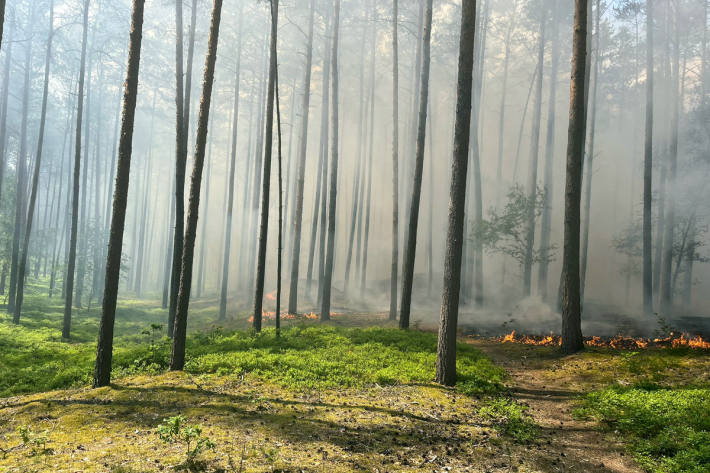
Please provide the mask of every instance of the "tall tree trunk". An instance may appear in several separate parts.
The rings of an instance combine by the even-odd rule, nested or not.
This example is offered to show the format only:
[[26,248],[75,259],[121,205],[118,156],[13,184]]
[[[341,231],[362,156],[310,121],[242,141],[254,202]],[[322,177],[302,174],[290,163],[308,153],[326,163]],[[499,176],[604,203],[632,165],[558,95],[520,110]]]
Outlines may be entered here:
[[[7,151],[7,116],[9,93],[10,74],[12,67],[12,59],[13,41],[10,41],[5,56],[5,61],[2,86],[2,98],[0,112],[0,203],[2,200],[2,192],[6,165],[7,161],[6,157]],[[14,31],[14,21],[10,23],[10,37],[12,38]]]
[[174,371],[183,369],[185,360],[185,348],[188,310],[192,278],[192,268],[198,219],[201,184],[209,122],[209,116],[217,53],[222,4],[222,0],[214,0],[212,12],[204,74],[202,96],[200,104],[194,160],[191,178],[187,224],[185,234],[181,268],[180,287],[174,329],[170,368]]
[[183,67],[183,0],[176,0],[176,141],[175,204],[175,213],[171,277],[168,313],[168,336],[172,338],[174,331],[174,323],[179,286],[184,234],[184,193],[187,151],[186,147],[185,134]]
[[[473,96],[471,149],[473,169],[474,199],[474,222],[476,226],[481,224],[483,217],[483,200],[481,166],[481,156],[479,140],[480,128],[479,121],[483,95],[485,56],[485,50],[489,16],[488,11],[491,0],[486,0],[477,30],[479,32],[478,51],[474,60],[474,83]],[[474,292],[473,296],[476,307],[482,307],[484,298],[483,293],[483,245],[481,241],[475,241],[473,245],[474,259],[473,266]]]
[[646,0],[646,45],[647,49],[646,66],[646,101],[645,124],[644,169],[643,215],[643,308],[645,315],[651,315],[653,311],[653,287],[652,264],[652,174],[653,148],[653,83],[654,69],[653,46],[653,7],[655,3],[651,0]]
[[243,3],[241,3],[239,17],[240,23],[237,44],[237,60],[235,76],[232,133],[231,142],[230,165],[228,190],[227,211],[227,215],[225,229],[225,243],[223,259],[222,276],[220,298],[219,320],[226,320],[227,295],[229,279],[229,265],[231,245],[232,218],[234,202],[234,177],[235,173],[239,115],[240,74],[241,64],[242,28],[243,24]]
[[[26,45],[24,81],[22,101],[22,113],[19,150],[16,167],[16,192],[15,212],[10,271],[10,291],[7,308],[8,313],[15,314],[15,301],[18,283],[18,271],[20,244],[24,227],[26,214],[25,208],[26,186],[27,142],[27,132],[29,109],[32,48],[32,40],[30,36]],[[28,21],[28,29],[34,25],[34,6],[31,6]]]
[[271,163],[273,143],[274,106],[275,84],[278,64],[277,57],[278,0],[270,0],[271,18],[270,58],[266,113],[266,124],[264,142],[264,175],[262,185],[261,219],[259,230],[259,240],[258,257],[256,269],[256,280],[253,317],[254,328],[257,332],[261,331],[266,258],[271,176]]
[[[257,131],[257,140],[255,154],[254,178],[252,184],[253,188],[251,222],[249,228],[249,252],[248,267],[255,268],[257,258],[256,253],[258,244],[257,237],[257,226],[260,208],[262,180],[263,164],[264,129],[265,119],[265,102],[267,93],[269,56],[264,45],[264,72],[262,76],[262,85],[259,97],[259,104],[260,112]],[[249,291],[254,290],[254,271],[248,271],[247,278],[248,283],[247,286]],[[268,35],[264,42],[266,45],[268,41]]]
[[309,116],[311,80],[313,49],[314,18],[315,12],[315,0],[311,0],[306,54],[305,78],[303,87],[302,116],[299,154],[296,187],[292,242],[290,286],[288,308],[288,314],[297,314],[298,306],[298,291],[302,225],[303,215],[304,185],[306,169],[307,145]]
[[[170,206],[170,210],[168,224],[168,237],[167,250],[165,253],[162,301],[161,307],[166,310],[169,306],[169,292],[172,273],[172,259],[173,253],[174,235],[172,227],[175,221],[175,211],[176,205],[175,192],[176,194],[175,185],[176,185],[174,175],[171,177],[172,191],[168,198],[168,202]],[[170,335],[172,332],[172,318],[169,315],[168,331]]]
[[552,5],[553,10],[552,23],[552,45],[548,104],[545,155],[543,199],[541,220],[540,243],[539,249],[540,253],[540,258],[538,278],[538,291],[543,301],[547,300],[548,294],[548,283],[549,253],[551,229],[552,208],[554,183],[554,168],[556,108],[557,85],[560,50],[559,34],[560,12],[559,0],[553,0]]
[[[368,251],[371,215],[373,157],[374,153],[374,134],[375,112],[375,93],[376,53],[377,27],[375,23],[372,30],[370,77],[370,96],[369,100],[370,110],[369,114],[370,118],[368,135],[369,139],[367,165],[367,180],[364,229],[363,234],[362,263],[360,274],[361,279],[360,290],[361,298],[364,299],[367,280]],[[373,2],[373,19],[377,13],[375,2]]]
[[[275,88],[276,114],[277,118],[278,170],[278,225],[277,258],[277,286],[276,295],[275,322],[276,336],[280,337],[281,319],[281,301],[282,279],[282,251],[284,227],[283,222],[283,202],[282,157],[282,137],[279,92],[278,70],[276,71]],[[271,4],[273,9],[273,2],[279,0],[272,0]],[[292,92],[295,95],[295,86]],[[293,109],[293,100],[292,102],[292,111]],[[291,127],[293,128],[293,121]]]
[[[325,200],[321,193],[324,193],[327,188],[327,152],[329,100],[330,78],[330,52],[328,47],[328,39],[330,28],[330,15],[326,16],[326,35],[322,71],[322,79],[323,83],[322,90],[321,115],[319,153],[319,158],[317,174],[316,193],[315,197],[309,257],[307,271],[307,291],[311,293],[314,260],[316,253],[316,245],[318,233],[318,226],[320,220],[321,235],[324,235],[323,228],[324,230],[325,215],[320,211],[322,204]],[[321,276],[322,263],[319,259],[319,281]]]
[[[147,225],[150,200],[150,185],[152,173],[152,149],[155,111],[157,92],[154,92],[149,131],[149,147],[144,169],[143,194],[140,215],[140,227],[138,230],[138,244],[137,253],[134,266],[136,271],[134,282],[134,291],[137,298],[141,298],[142,294],[143,274],[143,263],[145,251],[146,239],[146,229]],[[137,194],[137,202],[140,195],[141,194]],[[138,212],[136,216],[138,219]]]
[[[516,24],[518,16],[517,12],[518,8],[518,0],[516,0],[513,7],[505,37],[503,73],[501,96],[498,127],[497,160],[496,183],[497,183],[496,200],[496,208],[500,203],[500,199],[504,193],[503,188],[503,155],[505,123],[505,111],[509,70],[509,66],[511,54],[511,40]],[[557,60],[553,55],[553,63]]]
[[393,59],[393,141],[392,145],[393,159],[393,183],[392,190],[393,194],[392,235],[392,252],[390,282],[390,299],[389,320],[396,320],[397,316],[398,265],[399,253],[399,166],[398,159],[399,137],[399,120],[398,116],[399,96],[399,73],[398,50],[398,0],[393,0],[393,31],[392,35]]
[[336,221],[338,174],[339,118],[339,70],[338,66],[340,15],[340,0],[335,0],[332,51],[331,55],[332,61],[332,129],[330,178],[328,220],[328,236],[326,258],[324,268],[323,286],[320,317],[321,321],[330,320],[332,279],[334,262]]
[[594,37],[593,53],[595,57],[590,101],[588,105],[591,109],[588,150],[586,158],[585,190],[586,189],[584,202],[583,231],[582,235],[580,281],[580,300],[583,308],[586,282],[586,278],[588,257],[589,235],[591,224],[591,200],[593,168],[595,149],[596,118],[597,116],[597,96],[600,62],[602,58],[600,47],[600,0],[596,0],[595,7],[595,17],[596,33]]
[[[680,43],[681,11],[680,3],[676,3],[676,15],[674,31],[672,69],[672,99],[671,138],[669,154],[667,192],[667,215],[664,223],[662,271],[661,276],[660,309],[664,315],[670,315],[673,297],[672,276],[674,241],[675,210],[675,194],[678,190],[676,182],[678,151],[679,117],[681,103],[680,88]],[[679,260],[683,258],[679,255]]]
[[81,193],[79,220],[78,240],[76,281],[76,285],[74,299],[74,305],[77,309],[82,307],[82,302],[85,277],[87,251],[88,243],[86,206],[87,208],[88,179],[90,152],[91,127],[93,123],[92,116],[92,95],[91,88],[92,84],[93,58],[97,25],[93,25],[90,42],[91,46],[88,55],[86,105],[86,115],[84,135],[84,151],[86,164],[82,172],[82,181],[80,189]]
[[81,165],[81,149],[82,127],[84,95],[84,87],[86,71],[86,59],[89,4],[90,0],[84,0],[83,17],[82,49],[79,78],[77,116],[77,123],[75,128],[76,136],[74,148],[75,153],[73,175],[73,184],[71,218],[71,224],[65,290],[65,303],[62,336],[66,339],[70,338],[72,307],[72,301],[74,285],[74,275],[76,260],[79,201],[79,184]]
[[327,88],[324,81],[323,103],[321,127],[321,135],[320,152],[322,156],[323,164],[321,182],[320,221],[318,272],[318,288],[317,303],[322,301],[326,246],[327,222],[328,182],[328,171],[329,165],[328,154],[328,150],[330,131],[329,125],[331,77],[332,69],[332,52],[329,46],[333,27],[329,15],[328,24],[328,33],[325,37],[324,49],[326,50],[327,60],[327,68],[325,68],[323,73],[327,76]]
[[570,112],[568,138],[566,171],[563,255],[561,286],[562,328],[562,350],[566,353],[574,353],[584,348],[581,330],[580,259],[580,216],[582,173],[583,162],[586,109],[585,90],[588,12],[587,0],[575,0],[572,70],[570,89]]
[[545,35],[547,19],[547,11],[543,10],[541,14],[538,44],[537,82],[535,88],[535,96],[533,110],[533,118],[531,136],[531,155],[529,172],[528,189],[529,208],[527,213],[526,246],[523,274],[524,296],[531,295],[534,239],[536,222],[537,194],[537,181],[539,150],[542,97],[542,89],[545,45]]
[[4,0],[0,0],[0,48],[2,44],[2,41],[4,25],[5,13],[6,1]]
[[212,117],[210,120],[208,135],[210,137],[206,159],[207,163],[207,171],[205,181],[205,187],[203,195],[204,199],[204,217],[202,220],[200,253],[198,263],[196,298],[200,298],[203,292],[206,278],[205,269],[205,265],[206,251],[208,246],[207,227],[207,223],[209,216],[209,204],[212,160],[212,151],[214,140],[214,136],[212,132],[215,119]]
[[450,199],[444,270],[442,302],[439,327],[435,381],[451,387],[456,384],[456,341],[460,291],[462,247],[464,237],[465,201],[471,120],[474,47],[476,23],[476,0],[462,0],[461,31],[459,45],[456,114],[454,134],[454,145],[451,176]]
[[24,285],[28,254],[38,188],[44,140],[48,96],[49,80],[51,61],[52,46],[54,35],[53,20],[54,22],[54,1],[50,0],[49,25],[45,63],[44,82],[37,151],[34,164],[31,192],[30,196],[22,254],[18,271],[17,292],[13,322],[19,325],[24,293]]
[[405,251],[403,265],[403,280],[399,327],[404,330],[409,328],[414,271],[422,182],[426,135],[426,129],[428,105],[431,37],[433,1],[427,0],[424,25],[422,52],[422,62],[420,86],[419,115],[417,135],[415,168],[407,235],[407,244]]
[[110,382],[112,359],[113,337],[117,298],[119,284],[123,238],[129,184],[132,144],[139,75],[144,5],[145,0],[134,0],[132,13],[128,62],[125,82],[117,167],[117,175],[115,186],[110,233],[107,256],[103,305],[99,331],[93,382],[94,387],[108,386]]

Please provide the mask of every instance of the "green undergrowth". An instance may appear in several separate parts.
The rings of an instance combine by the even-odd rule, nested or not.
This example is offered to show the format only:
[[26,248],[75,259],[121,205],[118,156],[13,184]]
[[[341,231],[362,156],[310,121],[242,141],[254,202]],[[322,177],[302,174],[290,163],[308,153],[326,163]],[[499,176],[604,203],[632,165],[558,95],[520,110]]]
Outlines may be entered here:
[[614,386],[587,394],[575,412],[577,416],[593,418],[622,433],[631,440],[631,448],[640,464],[649,471],[661,473],[710,473],[710,388],[702,386],[666,388],[647,382],[631,387]]
[[[193,375],[248,376],[295,390],[357,388],[378,385],[430,383],[433,379],[436,354],[436,335],[431,333],[374,327],[358,328],[321,324],[310,322],[285,328],[278,338],[272,328],[258,334],[250,330],[227,331],[215,326],[206,307],[193,314],[192,326],[206,328],[205,332],[193,332],[188,336],[186,371]],[[16,327],[8,314],[0,314],[0,397],[85,385],[89,383],[95,355],[95,338],[98,330],[99,308],[74,310],[71,341],[62,341],[61,334],[62,302],[30,291],[21,324]],[[129,375],[157,374],[167,370],[170,357],[170,341],[165,335],[164,325],[165,312],[146,302],[120,300],[117,316],[114,349],[114,379]],[[494,393],[501,389],[504,372],[473,347],[461,343],[458,347],[458,391],[470,395]]]

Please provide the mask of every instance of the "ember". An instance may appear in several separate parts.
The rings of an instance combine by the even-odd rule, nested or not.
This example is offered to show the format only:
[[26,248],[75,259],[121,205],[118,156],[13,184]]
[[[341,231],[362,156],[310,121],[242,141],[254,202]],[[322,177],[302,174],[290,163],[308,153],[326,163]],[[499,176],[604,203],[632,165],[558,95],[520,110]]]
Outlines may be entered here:
[[[669,337],[665,338],[648,339],[642,338],[634,338],[618,335],[612,338],[606,338],[597,336],[589,337],[585,337],[584,341],[585,345],[593,347],[608,347],[616,349],[638,349],[650,347],[670,348],[687,347],[697,349],[710,349],[710,342],[706,341],[700,336],[691,337],[685,334],[680,334],[672,333]],[[503,343],[515,343],[539,346],[560,346],[562,342],[560,336],[553,334],[546,336],[538,336],[518,335],[515,330],[499,339]]]

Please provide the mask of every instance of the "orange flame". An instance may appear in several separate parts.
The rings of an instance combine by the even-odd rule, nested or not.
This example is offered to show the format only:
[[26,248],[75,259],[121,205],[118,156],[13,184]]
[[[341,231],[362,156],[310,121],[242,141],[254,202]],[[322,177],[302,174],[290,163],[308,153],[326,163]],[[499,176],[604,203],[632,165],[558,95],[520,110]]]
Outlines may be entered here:
[[[612,338],[603,338],[598,336],[586,337],[584,341],[585,345],[595,347],[608,347],[616,349],[638,349],[650,347],[670,348],[687,347],[695,349],[710,349],[710,343],[699,336],[692,337],[685,334],[673,334],[666,338],[657,338],[652,340],[643,338],[634,338],[618,335]],[[551,334],[547,336],[537,336],[517,335],[515,330],[499,339],[503,343],[515,343],[539,346],[560,346],[562,343],[561,337],[557,335]]]

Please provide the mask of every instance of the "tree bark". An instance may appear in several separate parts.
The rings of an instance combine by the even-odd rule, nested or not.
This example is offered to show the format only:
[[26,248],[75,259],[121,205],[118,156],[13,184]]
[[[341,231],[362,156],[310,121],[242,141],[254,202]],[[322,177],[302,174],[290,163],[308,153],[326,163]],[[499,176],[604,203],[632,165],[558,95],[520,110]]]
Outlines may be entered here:
[[645,124],[644,169],[643,216],[643,310],[646,315],[652,315],[653,309],[652,245],[652,172],[653,150],[653,83],[654,69],[653,46],[653,7],[655,3],[651,0],[646,0],[646,42],[647,49],[646,60],[647,64],[646,71],[646,101]]
[[256,279],[253,318],[253,326],[257,332],[261,331],[266,258],[266,254],[268,234],[268,228],[271,174],[271,165],[273,142],[274,108],[275,84],[278,64],[277,55],[278,0],[270,0],[271,14],[271,25],[270,58],[266,113],[266,124],[264,142],[264,163],[262,189],[261,216],[259,231],[259,243],[256,270]]
[[340,0],[335,0],[332,51],[331,55],[332,61],[332,129],[330,179],[328,219],[328,234],[327,249],[324,272],[320,320],[325,321],[330,320],[332,279],[334,262],[336,221],[338,174],[339,118],[339,71],[338,67],[340,14]]
[[531,203],[527,215],[526,242],[526,250],[523,271],[524,296],[530,296],[532,284],[533,250],[536,221],[536,213],[537,181],[539,150],[542,97],[542,87],[544,60],[546,21],[547,13],[544,9],[541,14],[538,44],[538,51],[537,80],[535,88],[535,96],[533,110],[533,118],[531,136],[531,153],[528,186],[528,198]]
[[107,256],[103,306],[99,330],[96,359],[94,372],[93,387],[107,386],[110,382],[112,359],[113,337],[117,298],[120,275],[121,259],[132,151],[132,144],[139,75],[144,6],[145,0],[134,0],[132,13],[128,62],[125,82],[121,124],[121,129],[117,165],[117,175],[115,186],[109,242]]
[[580,263],[580,215],[582,175],[586,111],[585,89],[588,13],[587,0],[575,0],[572,70],[570,88],[570,116],[569,121],[566,172],[563,258],[561,285],[562,327],[562,351],[569,354],[579,351],[583,348],[581,328]]
[[[672,100],[671,137],[669,154],[667,192],[668,192],[667,201],[666,218],[664,224],[663,247],[663,254],[661,278],[660,309],[664,315],[669,315],[672,307],[673,293],[672,275],[675,219],[675,194],[677,190],[677,185],[676,181],[678,154],[679,116],[681,103],[680,88],[680,42],[681,12],[680,5],[676,4],[676,15],[674,31],[672,69]],[[678,254],[678,260],[683,258]]]
[[583,308],[586,283],[587,264],[588,258],[589,235],[591,223],[591,200],[593,169],[595,146],[596,123],[597,111],[597,98],[599,71],[601,58],[600,41],[600,0],[596,0],[595,7],[595,15],[596,33],[594,37],[593,54],[595,54],[595,59],[593,73],[592,86],[589,105],[591,109],[588,150],[586,160],[585,188],[584,213],[583,221],[585,226],[582,235],[580,281],[580,300]]
[[176,141],[175,204],[175,212],[172,260],[168,311],[168,337],[173,337],[174,322],[176,309],[178,288],[180,279],[180,266],[183,249],[184,229],[184,193],[187,151],[184,137],[185,131],[183,75],[183,0],[176,0]]
[[53,22],[54,18],[54,1],[50,0],[49,27],[45,60],[44,82],[40,120],[38,143],[34,166],[31,190],[21,259],[18,272],[17,293],[13,321],[15,324],[19,324],[24,294],[24,285],[30,240],[37,196],[40,175],[46,120],[51,57],[54,34]]
[[420,84],[419,115],[417,134],[416,153],[413,185],[407,235],[407,244],[404,255],[403,268],[402,301],[401,299],[399,325],[401,329],[409,329],[414,272],[421,193],[426,136],[429,84],[431,37],[433,5],[433,0],[427,0],[425,15],[422,50],[422,63]]
[[461,30],[459,44],[456,113],[456,119],[454,131],[454,144],[451,177],[449,215],[444,266],[444,277],[436,362],[436,382],[448,386],[453,386],[456,382],[456,342],[461,276],[461,260],[464,235],[463,231],[465,215],[465,200],[470,135],[475,31],[476,27],[476,0],[462,0]]
[[214,0],[212,14],[204,72],[202,96],[200,104],[194,160],[191,178],[187,224],[185,234],[181,266],[180,289],[178,293],[178,298],[170,365],[172,371],[184,369],[187,321],[192,277],[192,270],[194,251],[198,220],[201,184],[209,122],[209,116],[217,55],[217,49],[221,16],[222,0]]
[[314,17],[315,13],[315,0],[311,0],[306,55],[305,75],[303,88],[302,117],[300,142],[296,187],[292,242],[290,286],[288,308],[288,314],[297,314],[298,306],[298,295],[299,273],[303,213],[304,185],[306,169],[307,145],[309,117],[311,80],[313,49]]
[[[2,194],[5,170],[7,161],[6,159],[7,145],[7,113],[8,107],[10,72],[12,68],[12,59],[13,41],[10,41],[6,51],[2,88],[2,99],[0,111],[0,204],[2,201]],[[14,22],[10,22],[10,37],[12,37],[14,30]]]
[[399,191],[398,187],[399,181],[399,166],[398,159],[399,137],[399,120],[398,116],[399,96],[399,74],[398,51],[398,0],[393,0],[393,30],[392,34],[393,60],[393,141],[392,145],[393,159],[393,183],[392,190],[393,194],[392,235],[392,250],[390,284],[390,299],[389,320],[396,320],[397,316],[398,267],[399,251]]
[[237,59],[235,77],[232,132],[231,142],[230,163],[227,208],[227,215],[225,229],[225,243],[223,259],[222,276],[220,297],[219,320],[226,320],[227,295],[229,279],[229,267],[231,248],[231,242],[232,220],[234,201],[234,178],[235,174],[239,116],[240,89],[241,50],[242,40],[243,14],[243,3],[241,3],[239,17],[240,23],[237,44]]
[[[26,187],[27,141],[27,133],[29,109],[31,64],[32,52],[32,40],[30,36],[26,45],[25,56],[25,63],[24,82],[22,100],[22,114],[20,134],[19,152],[17,156],[16,173],[16,190],[14,228],[13,234],[10,273],[10,291],[7,308],[8,313],[14,314],[18,281],[18,271],[20,246],[25,222],[26,213],[25,209]],[[28,27],[31,28],[34,22],[34,6],[31,6],[28,21]]]
[[89,0],[84,0],[83,19],[82,48],[78,92],[78,98],[75,147],[75,153],[73,175],[73,184],[70,237],[67,268],[65,287],[65,303],[62,336],[66,339],[70,338],[72,307],[72,301],[74,285],[74,274],[76,259],[79,201],[79,184],[81,165],[81,147],[84,89],[86,70],[86,57],[88,26]]
[[[518,0],[516,0],[513,7],[505,37],[503,73],[499,118],[498,126],[497,163],[496,181],[498,190],[496,192],[496,208],[500,203],[500,199],[505,192],[503,190],[503,154],[504,142],[503,144],[505,125],[505,111],[510,58],[511,54],[511,40],[517,21]],[[553,55],[553,62],[558,59]]]
[[553,0],[552,6],[553,10],[552,23],[552,43],[547,123],[545,151],[543,205],[541,219],[540,246],[540,260],[538,276],[538,291],[543,301],[547,301],[548,293],[548,287],[549,251],[550,243],[554,177],[555,134],[557,85],[560,50],[559,32],[560,14],[559,0]]

